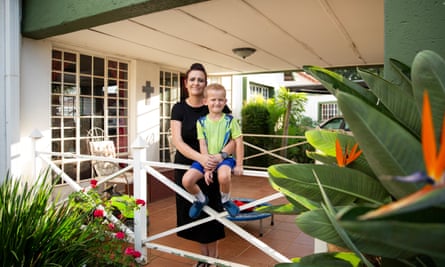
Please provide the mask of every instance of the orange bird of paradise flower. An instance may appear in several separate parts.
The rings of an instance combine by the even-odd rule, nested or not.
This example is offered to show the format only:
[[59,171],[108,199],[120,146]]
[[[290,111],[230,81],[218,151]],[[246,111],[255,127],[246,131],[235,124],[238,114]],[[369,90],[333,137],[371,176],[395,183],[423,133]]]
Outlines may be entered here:
[[436,139],[435,136],[429,97],[425,89],[423,96],[422,119],[422,127],[421,131],[422,147],[426,171],[426,176],[422,171],[406,177],[408,182],[428,182],[428,184],[423,187],[418,191],[399,200],[383,206],[360,217],[363,219],[367,219],[375,217],[391,211],[405,207],[413,203],[417,200],[436,188],[445,186],[445,115],[442,124],[440,143],[440,150],[437,151]]
[[349,152],[348,145],[346,145],[344,153],[343,152],[340,142],[337,138],[336,140],[336,155],[337,163],[339,167],[344,167],[346,166],[355,160],[361,155],[362,151],[360,150],[357,151],[359,145],[356,143]]
[[426,170],[429,177],[433,179],[435,184],[444,184],[445,158],[445,115],[443,118],[441,135],[440,144],[440,149],[437,153],[436,139],[435,136],[431,110],[430,105],[429,97],[426,90],[424,91],[424,98],[422,114],[423,121],[422,122],[422,130],[421,134],[422,138],[422,145],[424,160],[426,166]]

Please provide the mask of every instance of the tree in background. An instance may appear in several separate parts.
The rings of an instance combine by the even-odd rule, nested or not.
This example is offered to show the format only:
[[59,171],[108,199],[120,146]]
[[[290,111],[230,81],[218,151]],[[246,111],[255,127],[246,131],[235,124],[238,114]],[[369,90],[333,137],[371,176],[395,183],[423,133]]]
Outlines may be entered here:
[[[242,109],[242,121],[241,125],[243,133],[248,133],[263,134],[267,135],[273,133],[273,130],[271,126],[270,114],[266,106],[264,98],[258,96],[252,101],[245,104]],[[248,165],[266,167],[270,165],[270,156],[266,155],[267,156],[256,157],[246,160],[245,164]],[[247,136],[242,139],[247,142],[253,145],[266,149],[268,149],[268,138],[249,137]],[[245,152],[245,156],[248,156],[256,154],[258,150],[254,149],[250,147],[246,147]]]
[[[303,117],[302,113],[304,112],[304,105],[307,100],[307,96],[303,93],[299,93],[291,92],[285,87],[280,87],[279,92],[276,99],[276,104],[280,110],[285,112],[280,116],[282,120],[282,135],[285,136],[289,135],[289,124],[297,125]],[[283,147],[287,146],[288,142],[288,138],[282,138],[281,146]],[[287,150],[282,150],[281,153],[282,156],[286,157],[287,154]]]
[[[279,134],[285,136],[291,135],[294,136],[303,136],[308,124],[307,118],[302,115],[306,98],[305,94],[300,94],[288,92],[286,88],[283,87],[276,98],[265,100],[262,96],[258,96],[251,101],[246,103],[242,110],[242,121],[243,133],[266,134],[264,135]],[[300,140],[284,138],[284,142],[278,139],[251,137],[244,137],[244,141],[267,150],[270,150],[298,142]],[[281,155],[289,159],[302,163],[313,161],[306,156],[305,151],[311,148],[310,145],[303,145],[282,151]],[[251,165],[264,167],[281,161],[268,155],[267,155],[246,160],[246,165]],[[258,150],[248,147],[246,150],[246,156],[250,156],[258,153]],[[309,124],[313,124],[312,120]]]

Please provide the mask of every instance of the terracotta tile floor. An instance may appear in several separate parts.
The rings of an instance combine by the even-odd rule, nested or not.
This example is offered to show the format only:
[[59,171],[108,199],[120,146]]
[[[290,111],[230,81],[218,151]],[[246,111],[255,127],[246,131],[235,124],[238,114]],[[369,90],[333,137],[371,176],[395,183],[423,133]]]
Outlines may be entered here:
[[[287,215],[274,215],[274,226],[270,225],[271,219],[267,218],[263,220],[263,236],[258,238],[265,243],[288,258],[299,257],[312,254],[314,249],[314,239],[300,231],[295,224],[295,216]],[[255,267],[275,266],[278,262],[227,228],[226,229],[226,239],[220,240],[219,247],[219,258],[237,263]],[[175,197],[169,197],[148,204],[150,217],[149,218],[149,234],[151,235],[159,233],[175,227],[176,222],[175,205]],[[233,177],[232,192],[233,197],[257,198],[265,197],[275,193],[266,178],[252,177],[244,176],[242,177]],[[192,259],[181,257],[160,251],[151,249],[148,250],[149,262],[145,267],[170,267],[191,266],[195,263]],[[199,253],[199,244],[177,237],[175,233],[166,237],[155,240],[154,243],[160,244],[196,253]],[[249,221],[247,222],[237,222],[238,225],[248,232],[259,237],[259,221]],[[270,203],[275,204],[287,203],[283,197],[270,202]]]

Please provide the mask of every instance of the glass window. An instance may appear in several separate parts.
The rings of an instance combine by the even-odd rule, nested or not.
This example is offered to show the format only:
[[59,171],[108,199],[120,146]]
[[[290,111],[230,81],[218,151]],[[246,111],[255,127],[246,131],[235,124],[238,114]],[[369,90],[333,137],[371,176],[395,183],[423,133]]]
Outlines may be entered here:
[[[115,141],[116,151],[122,155],[128,154],[128,68],[128,63],[120,60],[94,56],[58,49],[52,50],[51,117],[52,148],[54,152],[82,154],[88,154],[88,133],[91,128],[98,127],[105,130],[105,138]],[[90,161],[77,162],[63,156],[54,156],[53,160],[66,173],[78,182],[83,179],[88,179],[92,177],[92,170]]]
[[168,162],[172,161],[171,155],[173,155],[170,150],[169,138],[170,128],[170,123],[171,109],[175,103],[179,101],[180,83],[180,74],[176,72],[165,71],[161,70],[160,73],[160,126],[160,143],[159,141],[160,161],[163,162]]

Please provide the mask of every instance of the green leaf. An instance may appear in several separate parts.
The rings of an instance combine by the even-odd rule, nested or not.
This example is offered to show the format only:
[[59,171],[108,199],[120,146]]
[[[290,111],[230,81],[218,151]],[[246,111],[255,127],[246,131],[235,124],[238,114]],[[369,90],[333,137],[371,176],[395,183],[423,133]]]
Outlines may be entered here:
[[411,96],[413,96],[413,91],[411,77],[411,68],[405,64],[395,59],[391,58],[390,57],[389,61],[391,65],[394,69],[399,75],[400,77],[401,83],[399,86],[402,90]]
[[351,240],[348,234],[339,224],[336,219],[336,212],[332,204],[325,191],[323,186],[320,182],[318,176],[314,173],[315,178],[319,187],[323,197],[324,203],[322,203],[322,207],[331,223],[334,228],[339,236],[347,246],[351,250],[355,253],[366,266],[372,267],[372,265],[355,245]]
[[337,253],[320,253],[307,256],[301,258],[295,259],[298,262],[290,263],[281,263],[274,266],[276,267],[328,267],[326,266],[333,267],[356,267],[360,266],[360,260],[354,253],[350,252],[341,252]]
[[420,138],[421,119],[420,112],[416,104],[414,97],[400,88],[400,87],[366,70],[361,71],[359,70],[360,75],[366,82],[372,91],[379,99],[397,120],[414,135],[418,138]]
[[436,142],[438,143],[440,139],[440,135],[445,112],[445,60],[441,58],[438,54],[432,51],[426,50],[420,52],[415,56],[412,67],[412,77],[415,97],[420,111],[423,104],[423,94],[424,90],[428,91],[429,98],[430,100],[436,137]]
[[[445,259],[445,247],[442,245],[445,238],[445,225],[443,221],[439,223],[421,222],[411,222],[404,220],[395,220],[396,218],[389,220],[368,220],[364,221],[352,220],[344,220],[340,217],[340,224],[348,233],[360,249],[366,253],[376,255],[380,255],[386,257],[395,258],[399,257],[406,258],[416,254],[421,254]],[[411,213],[410,216],[416,216],[416,213]]]
[[314,66],[303,66],[303,68],[306,72],[310,74],[320,81],[335,97],[338,92],[345,92],[356,96],[362,99],[367,102],[376,105],[378,101],[377,97],[368,90],[359,85],[336,73],[326,69]]
[[419,188],[417,185],[405,183],[386,183],[388,182],[380,177],[385,176],[406,176],[417,171],[424,170],[421,145],[420,141],[403,127],[360,99],[344,93],[339,93],[337,97],[339,105],[355,137],[364,153],[369,164],[381,181],[393,196],[399,198],[418,190]]
[[359,200],[379,205],[387,201],[389,197],[388,193],[379,181],[361,172],[347,168],[340,168],[335,166],[307,164],[279,164],[268,167],[269,179],[275,187],[287,189],[283,193],[289,196],[286,192],[291,192],[292,196],[295,195],[304,197],[316,203],[324,201],[322,197],[313,173],[315,171],[321,182],[329,198],[332,202],[334,206],[350,204]]
[[313,237],[331,244],[334,244],[341,247],[346,247],[343,241],[338,234],[323,209],[318,209],[304,212],[297,216],[296,223],[299,229],[305,233]]
[[[438,207],[438,210],[433,210],[439,213],[432,215],[428,213],[420,214],[415,214],[413,218],[406,218],[407,216],[404,217],[405,220],[412,220],[412,219],[424,221],[445,223],[445,187],[443,184],[442,186],[434,188],[430,191],[423,193],[419,191],[413,194],[417,194],[416,199],[408,205],[401,205],[396,209],[387,211],[383,213],[378,216],[373,216],[372,219],[384,219],[388,217],[392,218],[395,216],[401,215],[421,210],[422,211],[427,208],[434,207]],[[420,216],[421,214],[421,218],[417,218]]]
[[254,210],[257,212],[270,213],[278,214],[282,214],[293,215],[301,213],[303,210],[299,208],[298,208],[290,203],[285,204],[270,206],[262,206],[256,207]]

